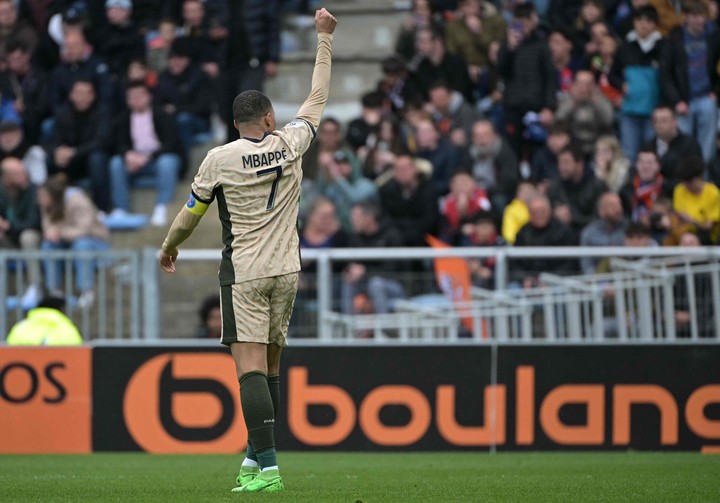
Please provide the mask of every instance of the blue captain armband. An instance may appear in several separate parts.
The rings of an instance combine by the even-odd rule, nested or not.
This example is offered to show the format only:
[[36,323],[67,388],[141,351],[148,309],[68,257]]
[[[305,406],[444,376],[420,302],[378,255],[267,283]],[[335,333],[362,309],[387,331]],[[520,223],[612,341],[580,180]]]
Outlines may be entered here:
[[191,193],[186,203],[185,207],[192,213],[199,216],[203,216],[206,212],[209,206],[209,203],[205,203],[199,200],[195,195]]

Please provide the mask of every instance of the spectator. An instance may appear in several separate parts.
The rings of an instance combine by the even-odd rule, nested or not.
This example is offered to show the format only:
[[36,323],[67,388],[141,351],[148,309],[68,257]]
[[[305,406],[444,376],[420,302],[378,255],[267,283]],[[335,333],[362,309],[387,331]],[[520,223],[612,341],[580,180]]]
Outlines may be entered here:
[[639,223],[629,223],[625,230],[624,247],[657,247],[658,243],[653,240],[648,227]]
[[595,177],[593,173],[585,169],[583,157],[579,150],[573,147],[568,147],[559,153],[558,162],[559,178],[551,182],[548,191],[548,196],[553,204],[555,217],[563,223],[570,226],[578,233],[593,219],[600,195],[608,190],[606,185]]
[[[613,192],[606,192],[600,196],[597,208],[597,218],[587,225],[582,231],[580,238],[580,246],[592,247],[609,246],[623,246],[624,240],[624,231],[626,224],[623,213],[622,203],[619,196]],[[603,257],[592,257],[584,256],[580,261],[582,274],[595,274],[598,265]]]
[[108,118],[108,112],[105,106],[97,101],[95,88],[90,80],[77,80],[72,86],[68,103],[62,107],[56,118],[53,135],[48,151],[50,162],[48,173],[52,175],[61,172],[65,173],[71,183],[89,186],[95,205],[102,211],[109,211],[109,199],[108,156],[105,150],[108,146],[111,133]]
[[518,231],[529,221],[530,217],[527,205],[531,198],[539,194],[537,189],[533,183],[529,181],[519,181],[516,196],[504,210],[502,220],[502,236],[505,242],[511,245],[515,243]]
[[61,52],[61,63],[53,69],[48,88],[50,92],[50,102],[55,115],[59,114],[61,109],[67,102],[71,91],[78,80],[92,82],[98,101],[109,107],[113,104],[114,89],[107,64],[93,55],[93,48],[88,42],[81,31],[75,30],[66,32]]
[[417,142],[417,135],[416,133],[418,125],[423,121],[433,121],[430,113],[425,109],[426,105],[421,99],[414,99],[412,102],[408,103],[401,117],[401,123],[400,125],[403,137],[410,153],[415,153],[418,147]]
[[48,12],[47,5],[49,3],[44,0],[25,0],[25,2],[19,2],[20,7],[19,12],[32,26],[35,30],[37,32],[44,30],[47,26],[49,16],[52,12]]
[[660,101],[660,87],[658,71],[661,53],[665,42],[657,28],[658,18],[657,10],[650,6],[639,8],[633,15],[633,29],[616,52],[610,75],[610,82],[615,88],[624,90],[619,120],[621,144],[626,157],[633,162],[641,145],[652,137],[651,114]]
[[225,109],[229,140],[236,139],[237,133],[230,115],[232,101],[238,93],[250,89],[263,90],[266,81],[276,76],[281,55],[280,2],[276,0],[247,0],[243,2],[227,2],[230,13],[229,31],[227,41],[227,80],[229,84]]
[[[221,65],[225,60],[226,56],[228,32],[228,17],[227,6],[219,7],[221,2],[214,2],[215,7],[221,9],[212,14],[212,3],[200,0],[182,0],[179,31],[179,35],[187,41],[192,62],[200,65],[202,69],[213,81],[218,77]],[[263,4],[270,6],[274,2],[270,1]]]
[[218,294],[213,294],[206,297],[202,302],[198,313],[200,320],[200,324],[197,333],[197,338],[202,338],[221,339],[222,320],[220,298]]
[[655,151],[660,161],[662,175],[674,186],[681,180],[683,175],[679,170],[681,160],[689,157],[702,156],[701,147],[694,138],[681,132],[678,126],[676,114],[670,107],[660,106],[653,111],[652,119],[655,136],[651,141],[647,143],[646,147]]
[[142,36],[139,32],[137,27],[132,21],[132,0],[105,0],[107,25],[103,27],[102,36],[98,38],[97,49],[98,56],[108,63],[110,74],[116,80],[127,72],[127,67],[133,58],[143,57],[145,52],[145,44]]
[[148,66],[157,73],[161,73],[167,68],[170,51],[173,43],[177,37],[178,28],[176,22],[170,18],[165,18],[160,21],[158,26],[157,33],[152,34],[148,43],[146,52],[147,56]]
[[[528,113],[539,114],[539,123],[546,128],[551,124],[556,103],[557,86],[552,58],[546,42],[537,28],[539,19],[533,3],[522,3],[515,6],[513,20],[507,34],[507,40],[501,47],[498,56],[498,71],[505,84],[504,99],[504,108],[507,136],[516,155],[520,155],[526,127],[525,120]],[[536,142],[539,138],[527,137],[531,141]]]
[[48,76],[40,67],[32,62],[33,54],[31,48],[16,40],[10,40],[6,46],[7,70],[7,76],[10,82],[4,98],[11,98],[13,112],[19,116],[26,135],[33,141],[37,141],[40,136],[42,121],[48,117],[50,113],[48,90]]
[[477,83],[482,73],[487,72],[489,48],[493,42],[500,43],[505,37],[507,27],[505,21],[492,3],[485,0],[460,0],[458,4],[459,16],[447,23],[446,31],[447,49],[450,53],[460,55],[467,64],[473,82]]
[[483,115],[490,120],[498,131],[505,131],[503,103],[503,95],[504,85],[499,74],[498,67],[498,58],[500,46],[500,42],[493,42],[490,46],[488,54],[488,65],[486,69],[480,73],[476,83],[475,81],[477,101],[475,106],[479,113]]
[[[478,247],[489,246],[503,246],[505,243],[499,234],[495,222],[495,216],[490,212],[482,210],[468,217],[462,227],[462,239],[460,244],[464,246],[474,246]],[[486,258],[468,258],[467,260],[473,285],[485,289],[494,289],[495,285],[495,269],[496,261],[495,257],[490,257]]]
[[360,161],[364,162],[367,156],[367,152],[370,147],[377,139],[377,129],[383,114],[384,95],[377,91],[364,94],[361,98],[361,116],[350,121],[348,125],[345,140],[354,150]]
[[644,148],[638,154],[635,167],[635,173],[621,189],[620,194],[626,214],[630,215],[631,221],[641,223],[647,226],[651,225],[650,219],[653,212],[655,202],[661,198],[668,198],[672,196],[673,186],[663,176],[660,172],[660,164],[654,149]]
[[576,21],[580,14],[584,0],[550,0],[547,15],[547,20],[551,26],[562,26],[560,25],[571,26]]
[[420,173],[412,157],[408,155],[401,155],[396,158],[393,169],[393,178],[383,185],[380,189],[380,200],[384,215],[388,217],[392,225],[400,232],[402,246],[425,246],[425,234],[436,235],[439,217],[437,198],[432,182]]
[[[109,231],[100,220],[98,211],[82,190],[67,186],[66,178],[62,173],[49,179],[38,191],[38,204],[40,208],[43,237],[41,248],[46,251],[70,249],[74,252],[97,252],[109,250]],[[75,284],[81,294],[78,300],[79,307],[89,307],[94,301],[94,275],[92,269],[94,261],[83,257],[78,257],[73,260],[76,277]],[[60,270],[65,261],[48,258],[45,261],[45,277],[47,290],[52,294],[60,293],[63,283]]]
[[[85,39],[86,33],[89,37],[92,29],[86,3],[75,2],[67,7],[60,7],[59,11],[51,15],[48,22],[39,29],[45,32],[34,54],[34,58],[44,71],[51,73],[61,60],[61,49],[65,42],[66,35],[71,32],[78,32]],[[102,19],[104,15],[104,2],[93,2],[99,9],[98,16],[93,19]]]
[[212,20],[216,20],[220,22],[226,23],[229,18],[228,2],[224,0],[203,0],[202,12],[193,5],[194,14],[190,15],[186,13],[187,5],[197,0],[149,0],[152,1],[161,1],[165,4],[163,14],[168,17],[178,20],[191,17],[207,18],[208,23]]
[[263,89],[265,80],[274,77],[277,72],[277,64],[280,59],[280,20],[278,14],[278,0],[252,0],[246,3],[245,10],[246,23],[251,52],[251,57],[241,73],[241,85],[237,92],[249,89]]
[[[336,207],[330,199],[320,196],[314,200],[308,213],[307,222],[302,227],[300,238],[300,245],[302,249],[337,248],[347,247],[348,241],[348,234],[343,230],[337,217]],[[309,267],[313,272],[316,268],[315,263],[303,264],[303,271],[307,271]]]
[[663,246],[679,246],[681,238],[683,234],[689,232],[689,225],[683,222],[678,214],[673,209],[672,198],[661,197],[654,202],[652,212],[648,219],[651,236],[655,242],[659,243]]
[[19,124],[11,122],[2,122],[0,125],[0,161],[9,158],[16,158],[21,159],[30,181],[34,185],[41,185],[47,179],[47,157],[43,148],[38,145],[33,145],[27,140],[23,131]]
[[403,22],[398,33],[395,46],[395,52],[407,61],[411,61],[415,58],[417,31],[420,29],[432,26],[432,12],[429,0],[412,0],[412,5],[411,12],[404,17]]
[[453,175],[450,184],[450,193],[440,200],[441,229],[440,237],[447,243],[453,246],[458,245],[461,241],[461,223],[471,218],[480,211],[489,212],[491,205],[486,192],[476,184],[472,176],[467,173],[460,172]]
[[473,127],[472,140],[466,151],[462,165],[464,169],[472,175],[479,187],[483,188],[489,195],[494,212],[499,215],[515,194],[517,184],[520,179],[519,166],[515,155],[507,143],[495,130],[490,122],[486,120],[476,121]]
[[557,83],[557,89],[562,96],[570,91],[576,72],[582,67],[582,61],[574,55],[573,46],[572,34],[569,29],[562,26],[554,28],[548,38],[548,45],[556,73]]
[[[637,222],[631,222],[625,227],[623,245],[625,247],[654,248],[658,247],[658,244],[652,237],[649,227]],[[600,274],[605,274],[613,271],[612,262],[612,257],[605,257],[597,264],[596,272]],[[616,320],[614,318],[605,328],[613,333],[617,332]],[[606,292],[606,296],[611,297],[615,295],[614,291],[610,290]],[[641,262],[647,261],[647,257],[635,258]],[[631,317],[636,318],[636,313],[632,313]]]
[[704,164],[701,157],[689,157],[683,159],[680,167],[683,174],[682,182],[676,186],[673,193],[673,207],[683,222],[690,225],[690,231],[697,233],[703,244],[717,244],[720,227],[720,189],[716,186],[703,180]]
[[[395,262],[369,261],[365,263],[350,263],[343,275],[342,294],[342,311],[347,314],[364,312],[387,313],[392,310],[394,301],[405,297],[404,286],[392,275],[398,268]],[[349,239],[350,246],[358,248],[386,248],[402,246],[398,231],[380,217],[380,208],[370,202],[353,206],[351,213],[353,231]]]
[[560,103],[554,118],[564,122],[572,133],[573,138],[587,159],[593,154],[597,140],[601,135],[610,133],[613,125],[614,113],[612,105],[597,88],[593,75],[589,70],[583,70],[576,73],[570,92]]
[[614,36],[608,25],[603,21],[599,20],[589,24],[587,30],[587,37],[588,37],[584,43],[584,59],[589,62],[594,58],[600,55],[603,41],[607,36]]
[[560,122],[555,122],[549,127],[547,140],[544,145],[536,151],[532,159],[530,179],[536,183],[546,186],[551,181],[558,178],[557,158],[559,153],[570,145],[571,141],[571,136],[566,125]]
[[374,140],[370,146],[363,167],[363,176],[376,182],[380,186],[384,181],[385,176],[391,169],[396,156],[407,152],[407,147],[403,140],[399,122],[392,116],[385,116],[380,120]]
[[[158,80],[158,74],[148,66],[147,62],[142,58],[134,58],[129,62],[126,73],[120,80],[120,84],[122,85],[122,89],[126,89],[129,83],[138,81],[144,83],[151,91],[157,86]],[[126,108],[124,100],[122,104],[122,109]],[[126,96],[122,96],[123,101]]]
[[[674,287],[674,296],[675,318],[677,337],[682,338],[688,338],[692,336],[692,315],[695,314],[695,326],[700,337],[716,337],[714,325],[715,317],[719,315],[715,310],[711,294],[713,281],[712,273],[706,272],[693,273],[693,282],[689,285],[687,281],[676,281]],[[685,232],[680,236],[678,245],[683,247],[694,248],[702,246],[701,241],[697,234],[690,232]],[[694,295],[690,295],[689,287],[693,287]],[[695,305],[690,304],[693,299]]]
[[[328,153],[332,156],[337,151],[342,150],[350,159],[354,159],[355,157],[350,146],[344,143],[341,131],[341,124],[335,117],[325,117],[321,122],[317,130],[317,140],[312,142],[303,157],[303,176],[304,180],[316,180],[321,173],[321,154]],[[322,158],[327,159],[327,154]]]
[[383,75],[381,79],[378,83],[377,90],[382,93],[389,104],[392,112],[397,113],[402,113],[409,102],[421,98],[420,92],[415,81],[411,77],[405,61],[400,55],[391,55],[383,60],[381,65]]
[[437,195],[444,195],[448,193],[450,178],[461,166],[462,156],[461,151],[448,140],[440,135],[434,123],[430,120],[422,120],[416,125],[417,143],[417,156],[430,162],[433,167],[431,178],[434,189]]
[[[349,234],[343,230],[338,219],[335,205],[328,199],[319,195],[311,204],[306,220],[301,227],[300,238],[300,250],[312,249],[345,248],[349,243]],[[303,260],[299,283],[298,296],[296,300],[296,310],[307,315],[317,315],[317,261]],[[341,299],[341,276],[346,264],[341,261],[333,261],[333,274],[332,288],[334,304]],[[343,306],[332,306],[339,309]]]
[[664,99],[674,110],[678,117],[678,125],[682,132],[695,138],[701,147],[706,164],[715,158],[718,115],[717,95],[720,90],[720,79],[717,72],[717,68],[720,61],[720,33],[717,29],[708,25],[708,9],[706,3],[701,0],[688,0],[682,5],[685,16],[684,26],[676,28],[671,32],[661,58],[661,80]]
[[320,193],[332,201],[335,206],[343,229],[349,232],[351,228],[350,211],[355,204],[367,201],[378,203],[378,194],[375,184],[363,177],[359,165],[342,150],[338,150],[334,154],[326,153],[321,153],[322,175],[318,181],[317,188]]
[[129,190],[131,185],[143,179],[150,179],[157,188],[156,203],[150,221],[151,225],[164,226],[167,222],[167,206],[173,198],[182,163],[180,155],[181,151],[172,116],[154,106],[151,92],[142,81],[129,84],[126,93],[126,100],[128,111],[122,114],[115,123],[116,138],[115,145],[117,154],[110,161],[111,192],[114,215],[126,213],[130,208]]
[[429,87],[429,103],[427,107],[431,113],[437,129],[442,136],[449,139],[452,144],[460,148],[466,146],[471,135],[474,122],[479,118],[477,112],[464,98],[460,92],[452,90],[446,81],[437,81]]
[[[30,183],[25,167],[20,159],[13,157],[6,157],[0,163],[0,249],[19,249],[25,251],[35,251],[39,249],[41,238],[39,209],[37,205],[35,187]],[[40,277],[39,264],[34,260],[28,260],[27,264],[28,276],[28,286],[23,295],[21,303],[23,307],[34,306],[39,298],[41,281]]]
[[[597,35],[601,35],[609,32],[608,28],[603,24],[605,7],[603,0],[583,0],[580,12],[574,23],[575,32],[574,39],[576,52],[587,58],[592,57],[595,51],[597,38],[593,39],[593,28],[597,29]],[[599,26],[604,28],[597,28]]]
[[7,54],[7,45],[12,41],[20,43],[29,49],[31,53],[35,51],[39,41],[38,34],[31,24],[23,20],[19,20],[17,4],[19,3],[12,0],[0,0],[0,57],[4,58]]
[[595,144],[594,151],[593,170],[596,178],[605,183],[612,192],[619,192],[627,180],[630,164],[623,154],[618,140],[615,136],[609,135],[599,136]]
[[615,110],[619,109],[622,103],[623,94],[622,91],[615,87],[610,82],[610,73],[614,63],[615,54],[618,48],[619,42],[615,36],[610,34],[602,38],[599,43],[599,53],[592,58],[590,64],[599,88],[603,95],[612,103]]
[[[529,200],[528,207],[530,218],[528,223],[519,230],[515,243],[515,247],[560,246],[577,246],[577,237],[571,228],[552,216],[552,210],[550,202],[545,195],[537,195]],[[516,280],[521,282],[523,288],[532,288],[538,286],[539,275],[544,272],[563,274],[573,273],[577,271],[577,264],[574,260],[564,259],[553,259],[542,257],[531,257],[515,261],[514,276]]]
[[19,321],[11,328],[6,341],[9,346],[68,346],[81,345],[83,340],[81,335],[71,319],[64,314],[65,300],[61,297],[49,296],[42,299],[36,308],[31,309],[24,320]]
[[160,74],[158,84],[155,90],[155,102],[168,113],[175,115],[176,126],[185,160],[189,155],[189,151],[194,144],[196,135],[209,132],[210,128],[210,116],[212,111],[213,95],[212,86],[203,72],[191,64],[191,47],[187,39],[179,38],[173,43],[168,61],[168,68]]
[[416,45],[417,49],[417,63],[414,74],[416,84],[422,94],[424,99],[428,98],[430,84],[439,80],[444,80],[455,90],[461,93],[468,102],[474,103],[473,86],[466,63],[460,56],[447,52],[443,36],[438,29],[420,28],[417,33]]

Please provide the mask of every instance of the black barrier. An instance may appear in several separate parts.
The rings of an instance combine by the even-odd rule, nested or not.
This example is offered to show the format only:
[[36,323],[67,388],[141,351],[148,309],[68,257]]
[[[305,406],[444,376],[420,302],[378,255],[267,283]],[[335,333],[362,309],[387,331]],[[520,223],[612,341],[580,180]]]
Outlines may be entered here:
[[[587,449],[697,450],[720,445],[720,346],[660,345],[658,346],[504,346],[388,347],[290,347],[283,356],[281,412],[276,422],[276,442],[281,450],[485,450]],[[99,347],[93,352],[93,450],[145,450],[153,452],[238,452],[246,443],[232,359],[226,349],[147,347]]]

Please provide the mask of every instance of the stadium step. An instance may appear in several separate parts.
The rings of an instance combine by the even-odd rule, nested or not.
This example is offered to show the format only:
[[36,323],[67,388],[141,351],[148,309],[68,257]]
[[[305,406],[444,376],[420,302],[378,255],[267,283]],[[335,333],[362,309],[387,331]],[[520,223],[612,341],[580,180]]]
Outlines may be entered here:
[[[395,41],[405,12],[409,7],[410,1],[398,1],[366,0],[362,2],[336,0],[325,4],[328,9],[339,17],[339,22],[334,36],[333,58],[333,81],[326,116],[333,116],[342,121],[347,121],[357,116],[360,110],[359,98],[365,92],[374,89],[381,75],[380,64],[383,58],[394,52]],[[292,119],[299,106],[308,95],[315,54],[316,38],[312,16],[290,15],[284,20],[283,43],[285,48],[276,78],[266,83],[266,92],[275,105],[278,122],[282,123]]]

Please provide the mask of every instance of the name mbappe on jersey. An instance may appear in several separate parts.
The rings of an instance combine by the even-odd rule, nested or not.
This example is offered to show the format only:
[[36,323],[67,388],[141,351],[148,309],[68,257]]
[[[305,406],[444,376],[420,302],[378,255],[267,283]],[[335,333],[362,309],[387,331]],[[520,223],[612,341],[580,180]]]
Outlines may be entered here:
[[242,155],[243,169],[252,168],[257,168],[262,166],[271,165],[283,160],[287,160],[288,154],[284,148],[281,150],[258,154]]

